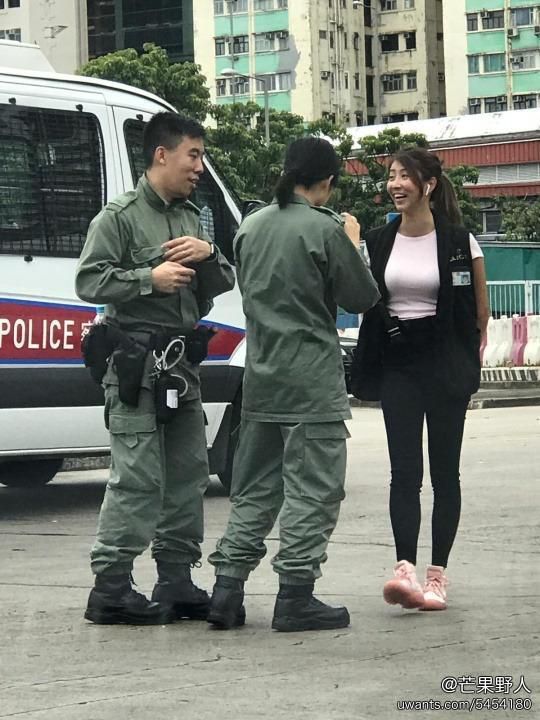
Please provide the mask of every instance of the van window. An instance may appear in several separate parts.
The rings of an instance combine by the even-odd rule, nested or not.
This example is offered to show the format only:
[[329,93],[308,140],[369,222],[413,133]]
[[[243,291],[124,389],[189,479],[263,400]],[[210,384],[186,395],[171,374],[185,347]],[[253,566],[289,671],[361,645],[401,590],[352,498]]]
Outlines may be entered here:
[[33,108],[14,105],[0,105],[0,253],[66,257],[78,257],[83,246],[90,221],[101,209],[105,202],[106,193],[103,143],[97,118],[89,113]]
[[[200,221],[204,229],[231,263],[233,262],[232,242],[238,226],[230,210],[225,201],[222,190],[209,172],[205,171],[201,177],[197,188],[189,199],[201,209]],[[124,124],[124,133],[134,186],[140,177],[144,173],[145,167],[143,156],[143,140],[144,122],[135,120],[127,120]]]

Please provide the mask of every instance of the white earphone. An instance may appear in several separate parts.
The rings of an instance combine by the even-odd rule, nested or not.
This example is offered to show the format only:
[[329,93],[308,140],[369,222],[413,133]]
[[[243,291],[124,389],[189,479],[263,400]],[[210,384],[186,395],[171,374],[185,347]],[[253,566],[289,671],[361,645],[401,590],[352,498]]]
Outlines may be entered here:
[[428,185],[426,186],[425,195],[426,197],[429,196],[431,188],[430,189],[430,185]]

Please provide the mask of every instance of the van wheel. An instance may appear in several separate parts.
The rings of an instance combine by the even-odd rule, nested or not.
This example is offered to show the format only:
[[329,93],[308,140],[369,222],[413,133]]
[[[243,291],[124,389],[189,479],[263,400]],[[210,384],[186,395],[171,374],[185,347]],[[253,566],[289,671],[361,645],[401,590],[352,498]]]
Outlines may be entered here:
[[63,458],[52,458],[54,459],[22,461],[10,461],[0,464],[0,483],[10,487],[24,487],[29,488],[42,486],[50,482],[59,471],[63,462]]
[[218,475],[220,482],[229,495],[232,481],[232,471],[234,458],[238,444],[240,431],[241,418],[242,396],[240,392],[233,404],[228,444],[226,461],[224,469]]

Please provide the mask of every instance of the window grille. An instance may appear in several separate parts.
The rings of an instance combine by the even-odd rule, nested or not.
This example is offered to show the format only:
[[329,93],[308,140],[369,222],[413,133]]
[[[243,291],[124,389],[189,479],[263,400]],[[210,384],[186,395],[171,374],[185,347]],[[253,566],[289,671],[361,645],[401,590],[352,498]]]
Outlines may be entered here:
[[89,223],[104,205],[106,197],[106,185],[103,142],[97,118],[89,113],[43,109],[12,105],[0,105],[0,253],[66,257],[78,257],[84,243]]

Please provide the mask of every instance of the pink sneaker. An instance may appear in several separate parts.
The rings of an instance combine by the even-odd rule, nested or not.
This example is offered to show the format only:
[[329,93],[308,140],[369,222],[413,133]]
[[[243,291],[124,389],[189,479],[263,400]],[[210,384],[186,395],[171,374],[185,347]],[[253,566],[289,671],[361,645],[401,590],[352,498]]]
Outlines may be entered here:
[[424,595],[421,587],[417,580],[415,566],[406,560],[402,560],[395,565],[394,572],[395,577],[391,580],[385,583],[383,590],[383,597],[388,604],[399,604],[406,609],[411,609],[423,607],[424,603]]
[[422,610],[445,610],[447,607],[446,597],[447,598],[446,588],[448,580],[444,573],[444,568],[440,566],[428,565],[426,573],[426,580],[423,587],[424,599]]

